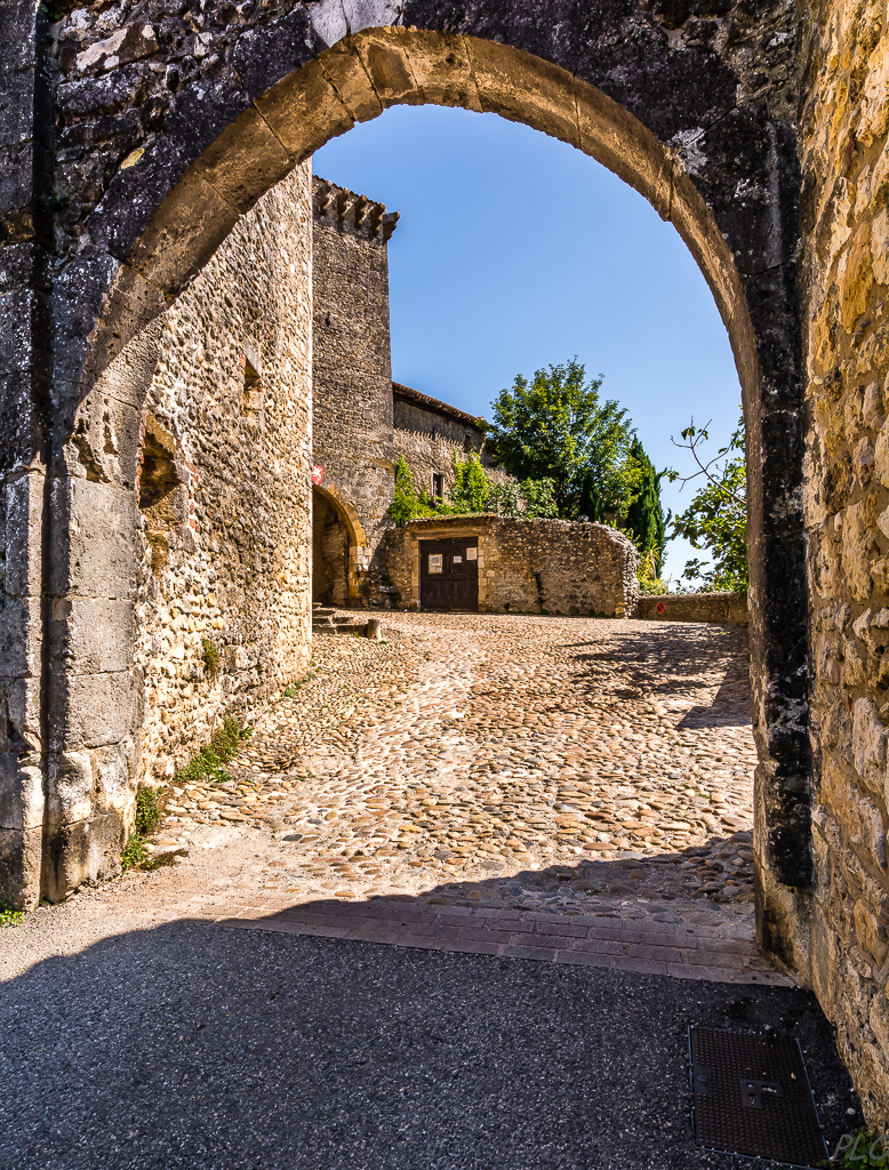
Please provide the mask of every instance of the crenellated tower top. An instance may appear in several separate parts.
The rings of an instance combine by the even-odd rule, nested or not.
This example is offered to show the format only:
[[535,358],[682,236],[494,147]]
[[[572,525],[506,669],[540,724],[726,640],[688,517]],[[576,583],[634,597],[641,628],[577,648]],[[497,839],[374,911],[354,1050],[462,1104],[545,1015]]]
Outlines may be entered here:
[[399,212],[387,212],[384,205],[315,175],[313,182],[313,211],[316,220],[371,240],[379,239],[386,243],[393,234],[399,219]]

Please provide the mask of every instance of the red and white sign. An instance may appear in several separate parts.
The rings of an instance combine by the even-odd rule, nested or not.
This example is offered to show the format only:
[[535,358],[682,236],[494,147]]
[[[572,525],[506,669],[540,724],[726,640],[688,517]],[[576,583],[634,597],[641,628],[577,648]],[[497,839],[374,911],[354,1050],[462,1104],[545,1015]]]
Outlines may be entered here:
[[322,484],[324,477],[324,467],[319,465],[313,465],[311,475],[311,480],[314,485],[319,486]]

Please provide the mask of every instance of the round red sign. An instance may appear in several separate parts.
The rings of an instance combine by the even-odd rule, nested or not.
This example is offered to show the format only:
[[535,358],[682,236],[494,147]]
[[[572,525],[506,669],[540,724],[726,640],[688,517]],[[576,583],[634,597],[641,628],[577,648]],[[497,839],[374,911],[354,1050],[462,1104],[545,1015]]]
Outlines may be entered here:
[[658,602],[656,606],[656,610],[658,614],[665,614],[665,604],[662,602]]
[[317,486],[320,486],[324,478],[324,470],[323,466],[317,465],[313,465],[311,476],[312,483]]

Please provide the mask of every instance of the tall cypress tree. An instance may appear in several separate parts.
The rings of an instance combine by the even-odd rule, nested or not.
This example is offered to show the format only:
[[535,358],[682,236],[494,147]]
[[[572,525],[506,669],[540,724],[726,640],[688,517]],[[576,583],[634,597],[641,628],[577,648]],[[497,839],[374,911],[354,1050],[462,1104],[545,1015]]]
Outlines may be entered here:
[[660,477],[649,459],[638,437],[634,437],[630,451],[630,459],[635,461],[641,472],[641,488],[634,502],[629,506],[624,524],[641,554],[656,549],[656,575],[660,576],[662,557],[665,541],[665,519],[660,494]]

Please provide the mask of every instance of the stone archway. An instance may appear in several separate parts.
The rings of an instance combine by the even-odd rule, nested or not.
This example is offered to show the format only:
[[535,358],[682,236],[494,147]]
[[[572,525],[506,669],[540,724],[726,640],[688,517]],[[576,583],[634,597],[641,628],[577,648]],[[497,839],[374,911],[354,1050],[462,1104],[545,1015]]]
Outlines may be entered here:
[[359,577],[363,564],[363,556],[367,543],[365,531],[357,514],[334,485],[328,482],[313,487],[313,578],[312,601],[344,606],[359,603]]
[[[180,83],[150,139],[138,133],[118,143],[119,164],[88,186],[67,163],[73,196],[66,214],[72,252],[55,283],[55,347],[48,372],[59,391],[45,429],[44,458],[13,478],[19,507],[47,536],[48,558],[22,562],[53,615],[35,602],[20,655],[33,665],[19,677],[26,710],[13,779],[22,825],[7,851],[8,884],[18,901],[33,902],[54,871],[53,891],[109,868],[129,807],[125,800],[98,816],[80,799],[76,813],[53,796],[75,757],[90,757],[83,712],[102,707],[113,692],[119,717],[113,741],[123,759],[136,715],[129,698],[125,652],[119,670],[97,671],[91,651],[75,645],[83,593],[92,604],[129,595],[125,562],[130,540],[140,399],[96,394],[97,381],[116,356],[146,355],[168,304],[189,284],[257,199],[329,138],[397,103],[435,102],[500,113],[570,142],[629,181],[679,230],[708,280],[732,341],[743,387],[749,442],[753,651],[757,734],[761,760],[757,778],[760,919],[767,943],[790,963],[797,962],[798,905],[810,881],[806,610],[801,485],[799,335],[794,288],[798,179],[789,109],[793,99],[788,49],[775,48],[768,83],[758,89],[738,45],[759,42],[765,26],[779,29],[785,6],[776,4],[752,22],[738,12],[733,45],[650,4],[626,0],[586,14],[571,2],[531,18],[520,5],[435,6],[410,2],[397,20],[382,1],[361,19],[330,3],[302,6],[229,39],[212,86]],[[102,26],[77,30],[68,58],[85,73],[122,53],[175,70],[189,53],[187,36],[161,44],[149,25],[131,25],[102,40]],[[100,444],[110,410],[119,443],[100,458],[101,476],[85,474],[84,445]],[[100,99],[84,86],[85,113],[73,115],[72,88],[55,95],[62,125],[99,116]],[[66,670],[48,687],[39,682],[65,656]],[[104,546],[83,536],[101,517]],[[108,574],[93,571],[104,556]],[[30,431],[17,432],[25,451]]]

